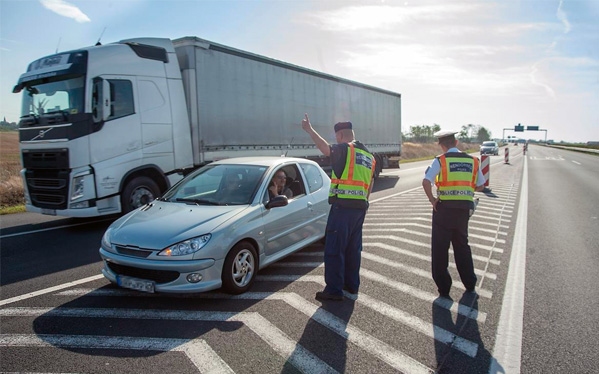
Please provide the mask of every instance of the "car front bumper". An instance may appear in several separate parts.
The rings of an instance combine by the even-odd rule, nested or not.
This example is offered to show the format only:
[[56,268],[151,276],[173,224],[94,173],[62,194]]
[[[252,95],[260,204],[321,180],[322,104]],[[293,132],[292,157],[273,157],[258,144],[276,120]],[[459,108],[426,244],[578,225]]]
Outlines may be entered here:
[[[214,290],[222,286],[221,274],[224,260],[205,259],[197,260],[165,261],[148,260],[115,254],[100,248],[100,255],[104,262],[102,273],[110,282],[118,284],[118,276],[124,276],[154,282],[154,292],[163,293],[196,293]],[[201,280],[195,283],[187,280],[190,274],[201,274]]]

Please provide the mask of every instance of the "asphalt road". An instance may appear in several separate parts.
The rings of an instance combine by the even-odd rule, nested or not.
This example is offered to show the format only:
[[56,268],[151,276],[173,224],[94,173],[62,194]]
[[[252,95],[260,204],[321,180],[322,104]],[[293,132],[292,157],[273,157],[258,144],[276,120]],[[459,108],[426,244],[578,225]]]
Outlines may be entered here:
[[419,186],[428,162],[403,164],[400,170],[387,170],[376,183],[364,229],[364,246],[360,294],[344,301],[320,303],[313,295],[323,287],[322,245],[313,245],[261,271],[254,287],[244,295],[233,297],[216,292],[196,295],[171,296],[142,294],[113,287],[101,276],[98,249],[101,236],[114,217],[95,220],[67,219],[26,213],[0,217],[0,358],[0,372],[14,372],[183,373],[187,372],[242,373],[362,373],[427,372],[462,373],[512,372],[595,373],[598,318],[596,281],[598,274],[598,195],[599,167],[594,156],[530,145],[525,161],[521,146],[511,148],[508,164],[503,155],[490,157],[490,191],[479,195],[481,203],[470,224],[470,237],[478,279],[478,299],[465,294],[454,267],[450,268],[454,281],[450,299],[438,298],[430,273],[430,207]]

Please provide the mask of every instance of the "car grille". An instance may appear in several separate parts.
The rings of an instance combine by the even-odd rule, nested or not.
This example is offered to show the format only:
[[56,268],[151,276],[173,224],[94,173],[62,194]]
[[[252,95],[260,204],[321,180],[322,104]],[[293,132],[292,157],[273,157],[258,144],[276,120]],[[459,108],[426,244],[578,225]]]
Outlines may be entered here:
[[155,270],[145,269],[121,265],[109,262],[108,261],[108,266],[115,274],[122,275],[142,279],[155,281],[157,283],[166,283],[171,282],[175,280],[179,277],[180,273],[175,271],[169,271]]
[[148,250],[141,250],[137,248],[133,249],[134,248],[129,248],[124,246],[116,245],[115,248],[119,254],[121,254],[129,256],[142,258],[146,258],[152,254],[152,251]]

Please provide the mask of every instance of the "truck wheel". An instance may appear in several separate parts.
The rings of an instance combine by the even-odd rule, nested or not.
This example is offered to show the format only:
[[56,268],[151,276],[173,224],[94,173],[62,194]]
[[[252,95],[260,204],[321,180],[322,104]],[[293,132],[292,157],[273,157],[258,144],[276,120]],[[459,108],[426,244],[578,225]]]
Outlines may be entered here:
[[254,282],[257,271],[257,258],[256,251],[253,245],[248,242],[240,242],[233,247],[226,257],[221,277],[224,291],[231,294],[240,294],[246,292]]
[[157,184],[151,178],[143,176],[135,178],[129,182],[123,190],[121,199],[122,211],[124,214],[134,210],[152,201],[160,195],[160,190]]
[[375,156],[376,163],[375,167],[374,176],[373,174],[374,179],[377,179],[379,176],[382,170],[383,165],[382,164],[382,159],[380,156],[376,155]]

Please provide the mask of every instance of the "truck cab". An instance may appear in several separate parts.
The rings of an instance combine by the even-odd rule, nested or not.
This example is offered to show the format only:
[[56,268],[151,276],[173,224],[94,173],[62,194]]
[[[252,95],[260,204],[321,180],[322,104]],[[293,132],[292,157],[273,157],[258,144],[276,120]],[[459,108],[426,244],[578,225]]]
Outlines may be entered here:
[[153,200],[181,177],[181,171],[193,166],[189,124],[178,62],[171,42],[167,39],[144,38],[127,40],[116,43],[95,46],[48,56],[32,62],[15,87],[13,93],[23,92],[19,135],[27,211],[45,214],[78,217],[87,217],[128,212]]

